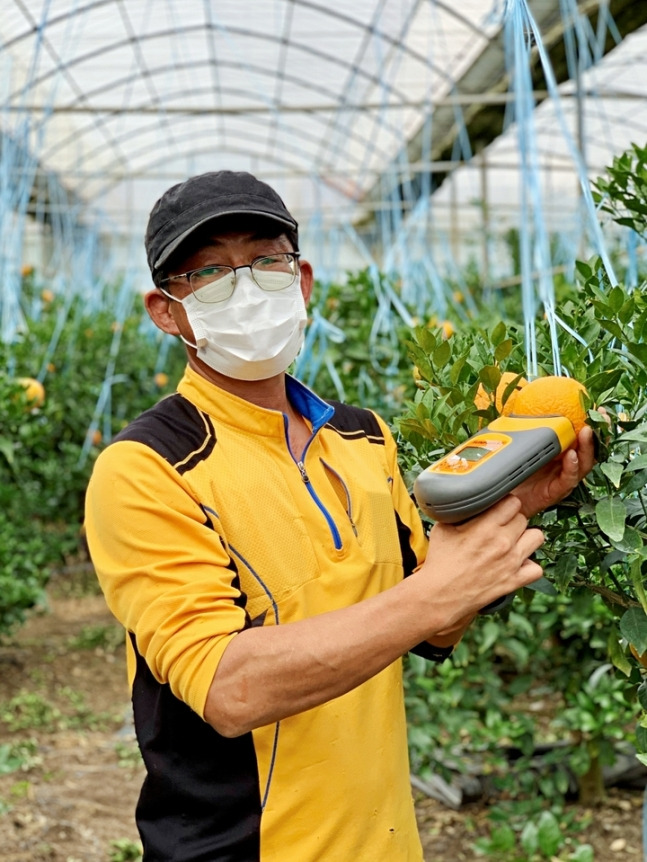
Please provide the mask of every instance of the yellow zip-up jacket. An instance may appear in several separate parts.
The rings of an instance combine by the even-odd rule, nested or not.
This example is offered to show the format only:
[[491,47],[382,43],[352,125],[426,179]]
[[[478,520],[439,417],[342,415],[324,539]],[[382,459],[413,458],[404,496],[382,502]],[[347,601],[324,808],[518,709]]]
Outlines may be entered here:
[[220,659],[230,640],[249,625],[277,625],[299,620],[359,602],[393,586],[422,562],[427,547],[423,527],[399,474],[395,444],[384,422],[370,411],[323,401],[292,377],[287,380],[289,397],[313,431],[300,463],[289,450],[286,416],[232,396],[188,369],[176,392],[133,421],[98,458],[87,492],[86,529],[91,555],[110,609],[127,630],[135,725],[147,772],[136,814],[147,862],[421,862],[410,782],[400,661],[352,691],[321,706],[234,739],[223,738],[202,719],[206,697]]

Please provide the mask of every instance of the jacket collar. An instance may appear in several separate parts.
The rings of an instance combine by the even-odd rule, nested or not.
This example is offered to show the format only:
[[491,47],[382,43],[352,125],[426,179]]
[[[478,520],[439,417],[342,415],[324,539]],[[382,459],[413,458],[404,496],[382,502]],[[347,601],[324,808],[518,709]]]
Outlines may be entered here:
[[[177,389],[178,393],[193,403],[201,410],[217,420],[239,429],[267,436],[285,436],[285,415],[281,411],[261,407],[226,391],[206,379],[188,365]],[[296,378],[286,375],[286,387],[288,396],[292,404],[311,425],[314,434],[334,415],[334,408],[324,401]]]

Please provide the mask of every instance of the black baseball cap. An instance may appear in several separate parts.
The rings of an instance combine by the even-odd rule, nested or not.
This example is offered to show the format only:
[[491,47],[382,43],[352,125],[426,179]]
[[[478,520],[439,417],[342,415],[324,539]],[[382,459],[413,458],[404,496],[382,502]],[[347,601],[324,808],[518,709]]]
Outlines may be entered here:
[[209,222],[226,217],[246,215],[265,218],[282,225],[298,236],[298,224],[274,189],[247,172],[236,172],[224,170],[194,176],[168,189],[155,204],[150,214],[145,237],[145,245],[148,263],[154,277],[177,249],[192,233]]

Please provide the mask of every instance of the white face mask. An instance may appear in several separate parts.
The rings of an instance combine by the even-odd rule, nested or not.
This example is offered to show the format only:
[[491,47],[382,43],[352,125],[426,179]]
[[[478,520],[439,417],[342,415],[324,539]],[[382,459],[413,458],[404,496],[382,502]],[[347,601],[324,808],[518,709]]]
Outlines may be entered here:
[[275,291],[264,291],[253,281],[249,268],[237,270],[235,291],[225,302],[207,303],[198,300],[192,292],[181,300],[197,343],[184,342],[197,349],[197,356],[207,365],[225,376],[241,380],[263,380],[284,372],[296,357],[303,343],[307,314],[298,274],[291,286]]

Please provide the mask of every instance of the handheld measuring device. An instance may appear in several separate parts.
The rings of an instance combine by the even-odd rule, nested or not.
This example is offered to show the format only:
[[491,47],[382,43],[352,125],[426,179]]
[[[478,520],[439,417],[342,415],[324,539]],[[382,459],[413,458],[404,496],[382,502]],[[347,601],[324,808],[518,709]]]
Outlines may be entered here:
[[[497,502],[535,472],[573,444],[576,439],[574,428],[566,417],[556,415],[536,417],[510,415],[493,420],[488,426],[424,470],[416,479],[413,490],[418,505],[428,516],[437,521],[450,524],[460,523],[484,511]],[[481,609],[480,614],[495,613],[512,601],[513,595],[506,595]]]
[[539,469],[574,443],[576,436],[570,420],[562,416],[527,417],[513,415],[496,418],[481,431],[424,470],[416,479],[413,490],[417,503],[424,512],[436,521],[452,524],[461,522],[486,510]]

